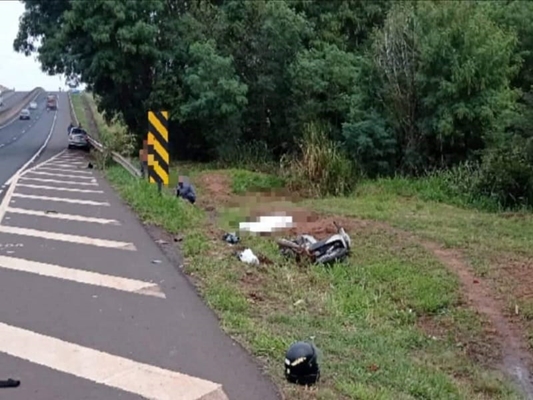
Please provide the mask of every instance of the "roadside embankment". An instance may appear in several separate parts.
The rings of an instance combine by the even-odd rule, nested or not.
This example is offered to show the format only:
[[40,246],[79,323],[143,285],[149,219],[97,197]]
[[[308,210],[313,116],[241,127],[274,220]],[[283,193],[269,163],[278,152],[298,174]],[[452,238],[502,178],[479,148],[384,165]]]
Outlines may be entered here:
[[32,101],[39,95],[44,92],[44,88],[38,87],[29,92],[23,97],[21,101],[14,105],[6,108],[0,111],[0,127],[8,123],[18,115],[21,111],[23,109]]

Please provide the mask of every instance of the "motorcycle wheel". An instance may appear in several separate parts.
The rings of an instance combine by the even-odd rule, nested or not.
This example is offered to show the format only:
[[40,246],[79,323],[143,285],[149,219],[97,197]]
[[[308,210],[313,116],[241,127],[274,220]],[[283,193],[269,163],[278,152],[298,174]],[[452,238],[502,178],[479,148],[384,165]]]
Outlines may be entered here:
[[321,256],[316,258],[315,262],[318,264],[332,264],[336,262],[339,262],[345,259],[348,254],[348,249],[344,248],[338,248],[331,252],[329,252]]

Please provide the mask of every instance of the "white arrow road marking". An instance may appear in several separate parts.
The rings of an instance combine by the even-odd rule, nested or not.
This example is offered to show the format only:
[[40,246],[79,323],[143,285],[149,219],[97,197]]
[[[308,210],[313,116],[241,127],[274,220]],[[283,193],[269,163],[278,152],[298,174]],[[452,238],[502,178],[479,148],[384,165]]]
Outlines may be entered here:
[[26,177],[28,176],[24,176],[20,178],[19,177],[19,181],[32,181],[50,183],[60,183],[68,185],[93,186],[99,186],[97,183],[89,182],[68,181],[51,179],[36,178]]
[[79,189],[73,188],[60,187],[50,186],[39,185],[25,184],[17,183],[17,187],[24,187],[44,190],[48,190],[65,191],[69,192],[88,193],[105,193],[101,190]]
[[13,213],[25,215],[29,215],[49,218],[56,219],[75,221],[91,223],[96,223],[104,225],[120,225],[119,221],[112,219],[108,219],[91,217],[87,217],[79,215],[58,213],[27,209],[15,208],[8,207],[6,210],[7,213]]
[[122,291],[163,298],[166,297],[157,284],[126,278],[108,275],[82,270],[70,268],[46,263],[36,262],[24,259],[5,256],[0,255],[0,268],[26,272],[44,276],[97,286],[109,288]]
[[30,195],[17,193],[13,193],[12,197],[30,199],[61,202],[76,204],[90,205],[101,206],[110,206],[109,202],[99,202],[87,200],[81,200],[66,198],[53,197],[34,195]]
[[10,234],[34,237],[51,240],[67,242],[86,245],[90,245],[98,247],[112,248],[133,251],[137,250],[133,243],[101,239],[83,236],[73,235],[32,229],[0,225],[0,232]]
[[153,400],[228,400],[227,396],[223,393],[221,385],[216,383],[120,357],[71,343],[6,324],[0,322],[0,352],[68,374],[131,393]]
[[29,173],[33,174],[51,176],[68,178],[81,179],[93,179],[93,177],[89,176],[70,175],[66,174],[62,174],[46,172],[36,171],[38,170],[33,170],[28,172]]

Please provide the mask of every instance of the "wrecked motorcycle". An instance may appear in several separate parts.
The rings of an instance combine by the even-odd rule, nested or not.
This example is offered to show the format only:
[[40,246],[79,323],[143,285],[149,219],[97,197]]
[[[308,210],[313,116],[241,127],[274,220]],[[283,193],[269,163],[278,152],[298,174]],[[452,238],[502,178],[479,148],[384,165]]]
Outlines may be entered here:
[[277,243],[283,255],[299,259],[303,256],[307,257],[313,262],[320,264],[327,264],[343,261],[350,252],[351,244],[351,240],[349,235],[345,232],[344,228],[334,223],[337,229],[337,233],[323,240],[318,240],[310,235],[302,235],[297,237],[296,240],[278,239]]

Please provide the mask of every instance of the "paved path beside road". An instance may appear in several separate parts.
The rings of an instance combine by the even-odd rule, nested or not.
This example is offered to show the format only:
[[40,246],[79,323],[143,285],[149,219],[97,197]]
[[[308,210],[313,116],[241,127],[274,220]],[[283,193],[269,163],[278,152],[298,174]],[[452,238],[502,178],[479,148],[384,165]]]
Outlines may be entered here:
[[[216,317],[204,304],[188,281],[166,258],[128,208],[124,205],[98,171],[87,168],[88,161],[82,152],[66,151],[66,129],[69,119],[66,95],[62,94],[58,113],[44,113],[22,138],[9,146],[16,165],[0,177],[1,185],[45,143],[39,163],[16,175],[1,195],[0,216],[0,379],[14,378],[23,381],[17,389],[0,389],[0,397],[12,400],[103,400],[147,398],[157,400],[274,400],[279,398],[276,389],[248,354],[221,331]],[[8,167],[0,152],[0,170]]]

